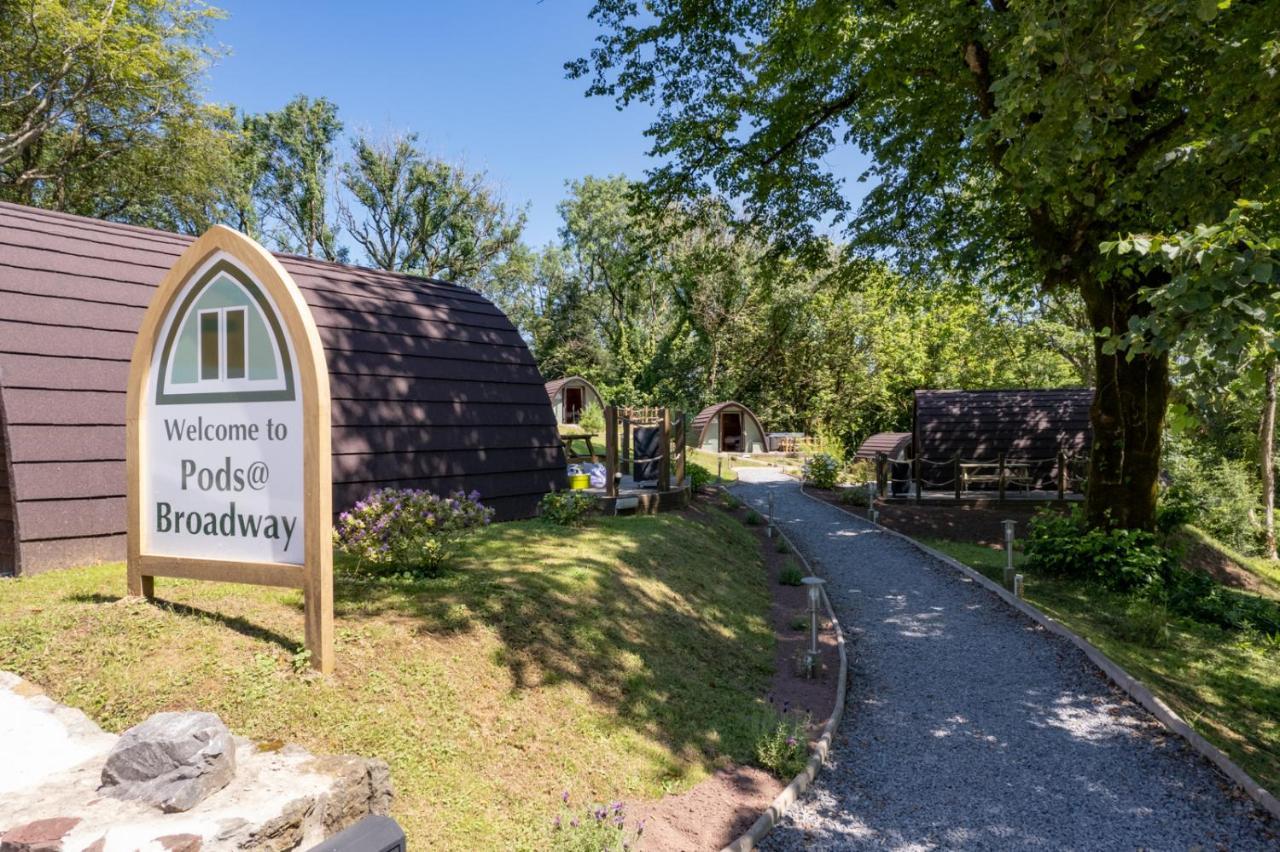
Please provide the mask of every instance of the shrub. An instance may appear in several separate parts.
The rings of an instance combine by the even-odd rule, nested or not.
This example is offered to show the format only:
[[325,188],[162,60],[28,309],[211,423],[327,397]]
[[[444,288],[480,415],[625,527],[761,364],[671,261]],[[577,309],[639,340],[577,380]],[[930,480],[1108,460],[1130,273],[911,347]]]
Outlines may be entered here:
[[582,523],[595,504],[595,498],[586,492],[568,490],[548,493],[542,499],[539,506],[540,516],[547,521],[562,526],[576,526]]
[[577,423],[583,431],[599,435],[605,431],[605,420],[603,411],[597,403],[591,401],[581,412]]
[[762,709],[756,720],[755,743],[756,764],[783,780],[789,780],[804,769],[808,759],[807,742],[808,719],[790,711],[784,706],[784,710],[781,714],[771,706]]
[[827,489],[834,488],[839,479],[841,468],[840,462],[832,455],[825,453],[819,453],[806,460],[803,471],[804,480],[816,488]]
[[639,821],[634,830],[627,830],[625,808],[623,802],[615,802],[609,805],[597,804],[575,811],[569,807],[569,794],[566,790],[562,795],[562,811],[554,818],[549,849],[555,852],[621,852],[632,847],[643,836],[644,820]]
[[1041,511],[1030,521],[1025,549],[1027,569],[1049,575],[1088,578],[1107,588],[1118,591],[1132,591],[1160,583],[1173,569],[1175,561],[1172,554],[1157,541],[1153,534],[1139,530],[1087,528],[1081,513],[1075,510],[1069,515],[1048,511]]
[[359,559],[361,564],[374,568],[376,573],[410,573],[416,575],[434,575],[447,564],[461,541],[474,529],[489,524],[494,511],[481,505],[479,492],[454,492],[446,497],[419,490],[386,488],[374,492],[340,515],[334,533],[335,544],[343,551]]
[[723,505],[731,511],[738,509],[743,505],[741,500],[731,494],[727,493],[724,496]]
[[869,507],[869,500],[865,486],[855,486],[849,488],[841,489],[839,493],[839,500],[843,505],[858,507]]
[[1173,573],[1167,586],[1165,601],[1169,609],[1186,617],[1232,631],[1252,631],[1267,635],[1280,633],[1280,603],[1223,586],[1208,576],[1197,571],[1179,570]]
[[783,585],[796,586],[802,585],[804,574],[796,564],[789,559],[779,572],[779,583]]
[[776,553],[785,554],[790,550],[786,540],[779,535],[775,547]]
[[749,510],[743,521],[750,526],[760,526],[763,522],[763,518],[759,513],[754,510]]
[[692,489],[696,491],[713,482],[715,477],[707,468],[699,464],[692,462],[686,462],[685,472]]
[[1171,483],[1161,492],[1158,518],[1162,529],[1171,530],[1182,524],[1191,523],[1232,548],[1246,554],[1258,554],[1262,531],[1257,511],[1260,501],[1260,489],[1251,465],[1241,461],[1203,458],[1189,452],[1183,443],[1171,440],[1165,459],[1165,467]]

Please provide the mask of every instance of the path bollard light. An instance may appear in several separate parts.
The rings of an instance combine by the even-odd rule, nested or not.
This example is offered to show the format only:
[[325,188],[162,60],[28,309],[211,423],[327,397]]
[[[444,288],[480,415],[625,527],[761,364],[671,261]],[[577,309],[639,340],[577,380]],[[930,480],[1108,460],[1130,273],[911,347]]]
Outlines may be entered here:
[[870,519],[872,523],[879,524],[879,519],[880,513],[878,509],[872,509],[870,512]]
[[717,483],[719,484],[723,482],[722,474],[723,460],[720,456],[717,459],[717,474],[716,472]]
[[806,586],[808,594],[811,628],[811,639],[809,661],[809,672],[815,671],[818,657],[818,626],[819,608],[821,601],[822,588],[825,583],[824,579],[814,576],[803,577],[802,583]]
[[766,530],[766,536],[771,539],[774,535],[775,523],[775,499],[774,490],[771,488],[768,492],[767,502],[768,510],[768,516]]
[[875,482],[870,480],[866,481],[868,504],[868,509],[874,509],[875,499],[876,494],[875,489]]
[[1013,547],[1016,522],[1013,520],[1007,519],[1002,522],[1003,526],[1006,557],[1006,564],[1004,572],[1004,582],[1007,588],[1012,586],[1014,576],[1013,553]]
[[1023,575],[1019,573],[1014,576],[1013,585],[1013,590],[1016,597],[1020,599],[1023,598],[1023,592],[1024,580]]

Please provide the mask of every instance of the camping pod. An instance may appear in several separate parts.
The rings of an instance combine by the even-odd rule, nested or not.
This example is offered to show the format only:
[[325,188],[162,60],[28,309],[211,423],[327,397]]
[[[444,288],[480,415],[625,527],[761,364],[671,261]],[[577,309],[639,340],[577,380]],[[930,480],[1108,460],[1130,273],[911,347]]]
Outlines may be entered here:
[[728,401],[708,406],[695,417],[688,432],[688,445],[710,452],[759,453],[766,450],[765,433],[758,419],[750,409],[740,403]]
[[[919,458],[924,487],[952,487],[958,458],[966,488],[998,487],[995,472],[1002,456],[1015,470],[1008,476],[1024,487],[1054,488],[1059,474],[1058,456],[1079,457],[1087,453],[1091,445],[1090,410],[1094,393],[1090,388],[960,391],[962,390],[917,390],[914,395],[913,456]],[[966,478],[967,470],[977,474]]]
[[545,382],[546,393],[554,411],[557,422],[564,424],[574,424],[578,423],[584,410],[592,403],[603,411],[604,403],[599,391],[589,382],[580,376],[572,376]]
[[[124,558],[126,534],[126,396],[131,356],[143,315],[163,278],[193,237],[0,203],[0,573],[28,574],[50,568]],[[564,487],[565,458],[542,378],[521,336],[499,309],[475,291],[440,281],[280,254],[275,256],[298,287],[318,330],[331,385],[332,509],[339,513],[372,491],[390,486],[441,492],[476,490],[501,520],[531,516],[544,493]]]

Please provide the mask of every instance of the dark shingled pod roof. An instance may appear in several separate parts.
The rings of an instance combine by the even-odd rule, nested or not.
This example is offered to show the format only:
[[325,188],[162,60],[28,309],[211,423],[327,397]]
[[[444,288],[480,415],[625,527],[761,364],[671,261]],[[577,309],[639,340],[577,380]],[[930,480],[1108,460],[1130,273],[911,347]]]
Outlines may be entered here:
[[896,459],[905,455],[909,456],[912,437],[912,433],[883,432],[872,435],[861,444],[855,454],[856,459],[874,460],[879,453],[883,453],[890,459]]
[[736,408],[741,410],[755,425],[763,438],[766,434],[755,414],[746,406],[734,401],[725,401],[708,406],[701,411],[693,420],[686,443],[696,447],[701,445],[704,439],[704,434],[708,426],[714,418],[727,408]]
[[[156,286],[192,237],[0,203],[0,472],[0,556],[0,571],[16,567],[24,573],[99,559],[123,558],[125,526],[125,390],[136,332]],[[325,350],[331,381],[334,509],[339,512],[373,489],[392,485],[433,490],[476,489],[504,520],[531,515],[543,493],[563,486],[564,457],[543,380],[523,340],[501,310],[474,291],[439,281],[277,254],[310,305]]]

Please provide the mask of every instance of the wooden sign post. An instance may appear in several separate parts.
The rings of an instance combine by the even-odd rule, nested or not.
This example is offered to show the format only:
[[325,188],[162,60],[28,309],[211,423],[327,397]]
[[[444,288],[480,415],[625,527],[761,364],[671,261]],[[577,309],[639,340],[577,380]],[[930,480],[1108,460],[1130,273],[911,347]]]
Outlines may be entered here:
[[312,667],[326,674],[333,668],[332,512],[329,379],[324,353],[310,310],[287,271],[259,244],[232,229],[217,225],[191,244],[166,275],[147,310],[133,352],[128,385],[126,425],[129,594],[153,597],[156,576],[302,588],[305,600],[305,637]]

